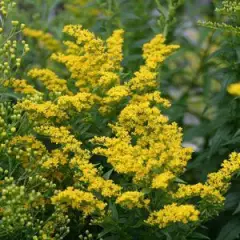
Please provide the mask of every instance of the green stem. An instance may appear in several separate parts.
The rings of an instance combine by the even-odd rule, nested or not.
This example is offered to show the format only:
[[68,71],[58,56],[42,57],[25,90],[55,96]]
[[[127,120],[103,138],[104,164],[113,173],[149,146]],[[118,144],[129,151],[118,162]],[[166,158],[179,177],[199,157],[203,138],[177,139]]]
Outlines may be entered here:
[[159,0],[155,0],[155,2],[157,6],[157,7],[160,12],[164,17],[166,20],[166,13],[164,8],[161,4]]

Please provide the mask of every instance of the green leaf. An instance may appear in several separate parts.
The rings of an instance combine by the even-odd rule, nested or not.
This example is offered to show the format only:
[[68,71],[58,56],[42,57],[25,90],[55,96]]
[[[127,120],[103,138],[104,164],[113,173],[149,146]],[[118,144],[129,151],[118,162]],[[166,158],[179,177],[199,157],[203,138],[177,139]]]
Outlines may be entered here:
[[7,92],[0,92],[0,96],[3,97],[14,98],[12,99],[18,100],[20,97],[20,95],[15,93]]
[[98,234],[98,238],[96,239],[100,239],[101,238],[112,231],[113,229],[114,231],[115,227],[111,227],[111,228],[106,229],[100,233]]
[[112,213],[112,217],[114,221],[118,221],[119,217],[119,216],[115,203],[112,203],[110,200],[109,205],[109,209],[110,209]]
[[164,235],[166,236],[166,240],[173,240],[173,239],[169,233],[168,232],[164,232],[163,230]]
[[240,220],[238,218],[234,218],[226,224],[222,229],[219,234],[216,240],[236,240],[240,233]]
[[240,201],[240,196],[239,192],[231,192],[233,193],[229,193],[226,197],[225,206],[224,205],[225,210],[233,210],[235,207],[236,209],[236,207]]
[[200,239],[211,240],[209,237],[203,234],[199,233],[195,232],[197,233],[193,233],[191,236],[192,239]]
[[177,177],[176,177],[174,181],[178,183],[186,184],[188,183],[183,180]]
[[122,18],[123,17],[125,21],[130,20],[138,20],[141,18],[133,13],[129,12],[126,12],[122,14]]
[[144,194],[149,194],[151,191],[151,189],[149,188],[143,188],[142,191]]
[[107,180],[109,179],[113,171],[113,169],[110,170],[103,175],[103,178]]
[[235,138],[234,138],[229,141],[228,141],[222,145],[225,146],[231,144],[235,144],[240,142],[240,136]]
[[239,202],[237,207],[233,213],[233,215],[234,215],[240,212],[240,202]]
[[214,137],[212,139],[211,146],[209,154],[210,157],[216,153],[219,149],[222,143],[229,139],[230,137],[230,135],[231,129],[227,127],[223,128],[221,128],[216,132]]
[[141,220],[139,220],[136,224],[131,227],[134,228],[138,228],[142,226],[143,224],[144,226],[144,222]]

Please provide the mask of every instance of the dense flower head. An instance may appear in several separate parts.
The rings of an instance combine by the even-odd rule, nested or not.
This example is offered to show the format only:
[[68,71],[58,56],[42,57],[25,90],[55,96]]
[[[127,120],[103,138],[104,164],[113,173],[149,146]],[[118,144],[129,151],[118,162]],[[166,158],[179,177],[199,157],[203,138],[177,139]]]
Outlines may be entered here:
[[93,213],[97,211],[101,213],[103,210],[106,204],[96,199],[96,197],[91,193],[85,192],[75,189],[72,187],[68,187],[66,190],[62,191],[55,196],[51,199],[53,204],[61,203],[69,205],[73,208],[75,208],[81,210],[85,216],[86,216]]
[[20,79],[22,80],[18,79],[9,79],[11,80],[7,80],[4,82],[4,86],[8,87],[13,88],[15,92],[25,94],[29,94],[33,95],[38,93],[38,91],[31,85],[26,81],[28,80]]
[[208,175],[207,184],[224,193],[226,192],[229,186],[232,176],[240,170],[240,153],[234,152],[229,156],[229,158],[228,160],[224,160],[219,171],[214,173],[211,173]]
[[175,177],[175,175],[169,171],[165,171],[167,172],[161,173],[153,178],[152,183],[152,188],[161,189],[166,189],[168,186],[170,181],[172,181]]
[[175,223],[181,223],[186,224],[189,222],[197,222],[199,219],[200,211],[196,209],[193,205],[177,205],[176,203],[172,203],[174,204],[164,206],[162,210],[151,213],[149,217],[145,222],[151,225],[156,225],[160,227],[158,228],[164,228],[170,224]]
[[53,118],[59,121],[67,119],[67,116],[65,112],[61,111],[57,105],[50,101],[41,102],[39,103],[35,103],[28,99],[18,103],[18,108],[22,110],[27,111],[30,119],[34,121],[37,119],[39,120],[42,119],[42,121]]
[[230,94],[233,95],[240,96],[240,83],[233,83],[235,84],[231,84],[227,87],[229,88],[227,89]]
[[111,125],[116,137],[112,138],[104,137],[95,138],[95,142],[99,143],[107,148],[96,148],[93,152],[108,157],[108,162],[111,163],[118,172],[133,175],[135,181],[149,181],[154,177],[163,171],[170,170],[176,174],[180,174],[184,172],[187,163],[191,156],[192,149],[188,148],[181,148],[181,133],[176,124],[168,124],[167,118],[161,114],[160,110],[156,106],[152,107],[147,97],[144,101],[132,101],[123,109],[119,116],[118,122],[115,126]]
[[113,84],[119,84],[119,77],[116,73],[120,71],[121,67],[120,65],[122,58],[122,49],[121,51],[123,40],[122,38],[123,32],[122,30],[116,30],[111,37],[107,41],[106,46],[103,41],[92,33],[87,30],[83,29],[81,25],[69,25],[64,27],[64,32],[71,36],[75,38],[77,46],[69,43],[69,41],[67,45],[68,48],[72,49],[73,47],[79,51],[66,50],[68,54],[61,53],[53,54],[52,59],[57,61],[66,65],[71,74],[71,77],[76,80],[76,86],[80,88],[84,88],[90,90],[97,87],[102,87],[101,91],[107,88]]
[[116,203],[121,205],[122,206],[130,209],[135,208],[146,208],[150,201],[149,199],[144,199],[144,195],[142,192],[132,191],[122,193],[116,200]]
[[47,159],[42,163],[42,166],[43,168],[52,169],[50,170],[54,169],[54,170],[60,166],[66,165],[68,161],[67,154],[66,154],[62,151],[60,149],[56,149],[54,150],[53,150]]
[[51,92],[58,92],[69,93],[69,91],[67,85],[67,81],[63,79],[61,79],[52,71],[48,69],[32,69],[28,72],[28,76],[32,77],[32,78],[40,80],[47,89]]
[[96,95],[89,93],[85,92],[83,93],[79,93],[73,96],[62,96],[58,98],[57,104],[59,107],[59,109],[66,110],[64,111],[71,109],[74,111],[81,112],[89,109],[100,101],[100,98]]
[[201,183],[197,183],[199,184],[191,185],[187,185],[181,184],[180,183],[179,188],[177,191],[173,196],[174,198],[179,199],[186,199],[196,197],[201,197],[202,199],[211,203],[214,203],[222,205],[225,199],[224,198],[220,192],[218,190],[211,186],[205,185]]
[[145,91],[150,89],[154,89],[158,86],[157,79],[157,70],[159,65],[173,52],[180,47],[177,45],[168,45],[164,44],[165,40],[163,36],[160,34],[154,37],[149,43],[144,44],[143,49],[143,57],[145,60],[145,65],[140,66],[140,67],[139,71],[135,72],[133,77],[128,83],[129,86],[132,91],[139,91],[137,92]]

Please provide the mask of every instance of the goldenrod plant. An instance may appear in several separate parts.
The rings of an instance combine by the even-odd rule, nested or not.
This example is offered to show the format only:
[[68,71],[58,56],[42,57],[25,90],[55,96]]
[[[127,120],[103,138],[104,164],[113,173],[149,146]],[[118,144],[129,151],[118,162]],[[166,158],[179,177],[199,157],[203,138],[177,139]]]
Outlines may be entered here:
[[[238,205],[239,198],[238,179],[240,168],[239,137],[238,58],[238,36],[236,32],[223,31],[221,35],[197,26],[197,20],[191,29],[198,32],[195,43],[184,25],[186,21],[184,14],[192,3],[188,1],[127,1],[123,0],[99,1],[38,1],[34,4],[30,0],[16,1],[3,0],[1,4],[1,58],[2,62],[0,82],[0,239],[31,240],[95,239],[108,240],[135,239],[190,240],[199,239],[236,240],[239,234]],[[234,1],[223,1],[224,7],[218,6],[217,12],[239,11]],[[203,89],[200,109],[191,105],[191,101],[199,88]],[[197,116],[198,123],[193,127],[188,127],[186,114]],[[222,80],[222,85],[207,89],[207,76],[210,81],[218,82]],[[20,17],[25,11],[26,24],[11,18]],[[199,137],[203,144],[194,144],[194,137]],[[176,91],[171,93],[171,88],[177,87],[180,82],[182,86]],[[215,11],[208,19],[216,21]],[[225,37],[232,50],[225,48]],[[185,107],[181,111],[177,106],[181,104]],[[201,112],[203,105],[206,111]],[[225,76],[235,76],[230,79]]]
[[[123,69],[121,65],[123,58],[122,47],[124,39],[124,30],[117,30],[105,41],[78,25],[68,25],[62,30],[73,39],[64,42],[66,49],[52,53],[51,59],[65,66],[68,71],[68,79],[62,79],[51,69],[31,69],[26,80],[10,80],[7,85],[22,96],[12,108],[21,117],[25,118],[24,131],[18,126],[3,136],[2,153],[7,157],[3,160],[1,192],[1,232],[3,237],[13,239],[54,239],[83,238],[83,229],[92,229],[87,238],[111,237],[117,239],[125,237],[129,239],[150,237],[159,238],[169,235],[174,239],[185,239],[195,234],[194,230],[204,222],[216,216],[223,207],[224,198],[232,177],[240,168],[240,155],[234,151],[223,164],[219,171],[209,174],[206,183],[190,184],[184,183],[181,178],[191,157],[192,149],[182,147],[182,132],[176,123],[171,123],[160,109],[170,107],[169,101],[161,96],[157,79],[158,69],[166,58],[180,47],[176,45],[167,45],[163,36],[159,34],[143,46],[143,57],[145,61],[131,79],[122,79]],[[44,88],[38,88],[34,81],[38,81]],[[8,124],[4,120],[5,114],[3,109],[3,124]]]

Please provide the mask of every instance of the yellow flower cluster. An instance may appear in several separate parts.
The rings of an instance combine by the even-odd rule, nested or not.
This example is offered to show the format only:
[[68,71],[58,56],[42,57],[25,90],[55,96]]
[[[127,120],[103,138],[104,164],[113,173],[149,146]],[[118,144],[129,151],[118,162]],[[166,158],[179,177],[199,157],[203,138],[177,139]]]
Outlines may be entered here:
[[144,199],[144,195],[142,192],[132,191],[127,191],[129,192],[125,192],[119,196],[116,200],[116,203],[120,205],[129,209],[138,208],[143,208],[147,207],[150,202],[150,200],[148,199]]
[[42,163],[42,167],[48,169],[52,169],[57,168],[61,165],[62,166],[66,164],[67,164],[68,160],[67,157],[68,156],[61,151],[62,150],[56,149],[52,151],[50,155],[47,159],[47,160]]
[[175,176],[172,172],[168,171],[165,172],[160,174],[154,177],[152,181],[152,188],[161,189],[166,189],[168,186],[170,181],[172,181],[175,177]]
[[146,43],[143,47],[143,56],[146,61],[146,66],[154,70],[156,69],[158,64],[162,63],[166,58],[168,56],[177,49],[179,48],[179,45],[168,45],[164,44],[165,40],[164,36],[160,34],[158,35],[157,35],[148,43]]
[[67,119],[67,116],[65,112],[60,110],[58,106],[50,101],[48,101],[40,103],[35,103],[30,100],[26,99],[25,101],[19,102],[17,106],[22,110],[26,110],[28,113],[29,118],[32,120],[37,120],[35,119],[42,120],[47,120],[51,118],[61,121]]
[[120,86],[113,87],[109,90],[107,91],[106,96],[103,100],[104,104],[108,105],[107,106],[112,103],[117,103],[121,101],[122,99],[127,97],[131,94],[127,86],[119,85]]
[[231,84],[227,87],[229,88],[227,89],[230,94],[233,95],[240,96],[240,83],[233,83],[235,84]]
[[65,204],[72,207],[72,208],[80,210],[83,212],[84,216],[87,216],[96,212],[100,213],[100,215],[103,211],[106,205],[102,201],[98,200],[97,199],[92,193],[81,191],[72,187],[68,187],[66,190],[62,191],[53,197],[51,199],[53,204]]
[[130,80],[128,84],[131,90],[136,91],[145,91],[148,89],[154,89],[156,88],[158,84],[156,80],[157,75],[157,71],[156,71],[160,63],[162,63],[166,58],[168,56],[177,49],[180,47],[177,45],[168,45],[164,44],[165,39],[164,38],[160,33],[159,35],[155,36],[150,42],[145,44],[143,47],[143,56],[146,62],[146,64],[140,67],[140,70],[134,74],[136,76]]
[[65,151],[67,153],[72,151],[73,152],[78,154],[82,153],[83,157],[86,153],[86,157],[88,158],[87,152],[82,150],[81,147],[81,145],[82,143],[76,139],[74,137],[66,127],[62,126],[58,128],[58,127],[47,125],[43,125],[41,126],[35,127],[35,131],[38,133],[49,137],[52,143],[59,144],[63,145],[64,149],[64,153]]
[[230,155],[229,160],[225,160],[222,164],[222,168],[217,172],[209,174],[207,180],[205,184],[200,183],[193,185],[186,185],[180,184],[178,190],[173,194],[173,198],[179,199],[196,197],[197,196],[201,197],[204,200],[213,205],[214,204],[219,205],[223,205],[225,199],[223,196],[226,192],[229,187],[231,179],[234,174],[240,170],[240,154],[235,152]]
[[88,191],[95,191],[100,192],[103,196],[108,197],[114,196],[118,195],[118,194],[121,189],[121,187],[116,184],[114,184],[112,180],[106,180],[100,176],[97,170],[93,164],[89,162],[90,157],[90,153],[86,150],[81,149],[82,143],[76,139],[70,134],[69,130],[64,127],[63,126],[59,128],[51,126],[42,126],[34,128],[38,133],[49,137],[53,143],[64,145],[63,146],[63,153],[67,154],[68,153],[72,152],[76,155],[70,160],[70,167],[79,169],[83,177],[78,177],[77,180],[88,184]]
[[164,228],[173,223],[181,223],[186,224],[189,222],[197,222],[199,219],[200,212],[192,205],[177,205],[176,203],[172,203],[174,204],[164,206],[163,210],[152,212],[146,222],[147,223],[151,225],[156,225],[160,227],[158,228]]
[[240,170],[240,153],[239,153],[234,152],[230,155],[229,160],[224,160],[219,171],[215,173],[210,173],[208,176],[208,178],[206,184],[218,190],[223,193],[225,193],[227,190],[229,186],[231,179],[234,174]]
[[53,38],[53,37],[50,33],[46,33],[41,30],[32,29],[30,28],[26,28],[23,30],[23,34],[27,37],[33,38],[36,39],[40,47],[43,47],[51,51],[56,51],[61,49],[61,45],[59,41]]
[[197,183],[199,184],[191,185],[182,185],[184,184],[179,185],[179,190],[178,188],[177,192],[172,196],[177,199],[181,199],[185,198],[185,199],[199,196],[203,199],[207,201],[212,204],[216,203],[217,204],[223,204],[225,199],[218,190],[217,190],[212,186],[205,185],[201,183]]
[[48,69],[33,69],[28,72],[28,76],[40,80],[47,89],[48,91],[53,92],[69,93],[69,91],[67,85],[67,81],[63,79],[60,79],[55,73]]
[[65,111],[71,109],[75,110],[73,111],[81,112],[85,110],[89,110],[93,105],[97,104],[100,100],[100,98],[96,95],[90,93],[82,92],[84,93],[79,93],[73,96],[62,96],[58,98],[58,102],[57,103],[60,109]]
[[9,79],[11,80],[7,80],[4,82],[4,86],[6,87],[10,87],[13,88],[15,92],[26,94],[36,94],[39,92],[36,89],[25,80],[13,79]]
[[[26,111],[28,114],[30,119],[33,121],[42,119],[47,121],[51,119],[57,122],[62,122],[68,119],[73,113],[73,115],[77,112],[82,112],[90,109],[94,106],[99,103],[100,99],[97,95],[92,94],[88,93],[80,93],[73,96],[66,95],[58,97],[55,103],[52,101],[44,101],[40,98],[33,94],[33,98],[29,99],[27,98],[17,104],[17,107],[21,110]],[[38,123],[36,121],[35,125]],[[40,92],[35,91],[38,93]]]
[[174,174],[182,174],[184,171],[187,163],[191,156],[192,149],[181,147],[182,134],[175,123],[171,124],[167,124],[167,118],[161,114],[160,110],[156,107],[151,107],[151,102],[145,98],[141,97],[142,101],[132,101],[123,109],[118,118],[118,122],[115,126],[111,126],[116,136],[115,138],[101,137],[96,137],[95,142],[104,146],[104,148],[95,148],[93,152],[107,157],[108,161],[114,168],[117,172],[127,174],[133,175],[135,182],[144,181],[146,182],[154,180],[154,184],[156,184],[155,176],[164,171],[170,171]]
[[80,171],[82,176],[79,178],[77,178],[77,181],[80,181],[84,183],[88,184],[88,191],[94,191],[99,192],[105,197],[109,197],[118,196],[120,192],[121,188],[120,186],[116,184],[111,180],[106,180],[100,176],[97,170],[92,163],[90,163],[88,159],[82,157],[82,158],[78,157],[74,157],[71,161],[70,163],[72,168],[77,167]]
[[[53,54],[52,59],[64,64],[70,72],[72,78],[76,80],[76,86],[80,88],[80,90],[91,91],[95,88],[100,88],[100,91],[104,91],[104,89],[110,87],[108,86],[120,83],[119,76],[114,72],[119,72],[120,68],[121,70],[120,62],[122,59],[122,51],[121,51],[123,40],[122,38],[123,32],[122,30],[116,30],[113,34],[107,41],[107,46],[105,46],[104,42],[93,34],[79,26],[68,25],[64,28],[64,32],[71,36],[75,38],[78,46],[79,51],[74,54],[65,54],[61,53]],[[69,44],[68,42],[68,46],[72,47],[77,45]],[[68,53],[75,51],[70,50],[66,52]]]

